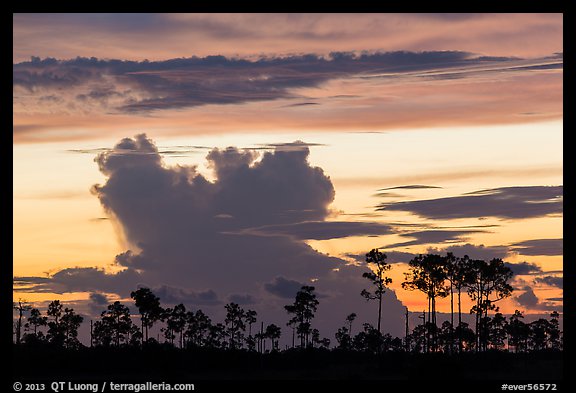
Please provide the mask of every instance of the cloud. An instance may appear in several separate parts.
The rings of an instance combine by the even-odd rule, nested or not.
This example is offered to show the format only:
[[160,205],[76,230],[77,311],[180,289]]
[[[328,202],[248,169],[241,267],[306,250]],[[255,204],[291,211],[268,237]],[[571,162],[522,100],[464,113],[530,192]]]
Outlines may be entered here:
[[403,233],[398,236],[413,238],[415,240],[390,244],[389,244],[381,248],[392,248],[396,247],[435,243],[446,243],[461,242],[467,239],[466,235],[477,233],[487,232],[482,230],[441,230],[431,229],[433,230],[416,231]]
[[281,143],[275,143],[261,144],[259,148],[255,148],[255,150],[259,149],[272,150],[301,150],[306,147],[326,146],[325,144],[317,143],[312,143],[300,141],[295,142]]
[[[531,287],[526,286],[522,294],[513,298],[516,302],[518,304],[531,310],[546,310],[551,311],[558,310],[559,306],[558,304],[554,304],[554,301],[546,301],[542,302],[536,295]],[[562,308],[562,306],[559,307]]]
[[537,274],[542,273],[542,269],[537,265],[533,263],[527,262],[513,263],[505,262],[505,266],[511,269],[515,276],[522,275],[526,275]]
[[442,248],[435,248],[431,247],[427,249],[427,253],[434,253],[438,254],[450,252],[457,256],[462,257],[466,255],[473,259],[481,259],[487,261],[494,259],[494,258],[505,259],[510,251],[506,246],[494,246],[476,245],[467,243],[463,245],[453,245]]
[[[31,105],[36,100],[46,105],[46,96],[62,110],[68,103],[85,111],[101,110],[122,113],[142,113],[161,110],[186,108],[214,104],[236,104],[292,98],[301,99],[294,89],[318,87],[327,81],[351,77],[374,78],[422,77],[440,79],[456,74],[461,78],[471,72],[475,75],[480,72],[522,71],[546,64],[562,68],[562,59],[541,59],[519,62],[517,58],[495,57],[488,58],[461,51],[426,51],[418,52],[397,51],[367,53],[333,52],[326,56],[314,54],[295,55],[280,57],[264,57],[254,60],[227,57],[219,55],[202,57],[178,58],[160,61],[109,60],[78,57],[70,60],[44,59],[34,58],[30,61],[13,64],[13,85],[16,93],[14,99],[17,105]],[[292,107],[316,105],[320,103],[307,101],[291,104]]]
[[420,185],[401,185],[403,186],[399,186],[384,188],[378,190],[381,191],[397,189],[439,189],[443,188],[438,186]]
[[109,297],[105,293],[92,292],[89,294],[89,298],[86,305],[87,309],[90,315],[99,316],[107,307],[110,301]]
[[524,288],[525,292],[524,293],[516,297],[515,298],[516,302],[520,305],[531,309],[536,308],[539,302],[538,298],[530,287],[526,287]]
[[536,283],[543,284],[556,287],[562,289],[563,289],[563,277],[553,276],[545,276],[543,277],[538,277],[534,279],[535,284]]
[[563,213],[563,186],[527,186],[525,187],[506,187],[476,191],[460,196],[423,200],[383,203],[377,206],[377,210],[407,211],[426,218],[437,219],[455,219],[462,218],[495,217],[503,219],[522,219],[539,217]]
[[229,302],[233,302],[240,305],[249,305],[254,304],[258,301],[252,295],[246,294],[233,294],[228,297]]
[[545,300],[552,302],[563,302],[564,299],[561,297],[551,297],[553,298],[548,298]]
[[355,236],[376,236],[390,234],[396,231],[389,225],[372,222],[326,221],[318,221],[314,222],[306,222],[282,225],[274,225],[248,229],[239,233],[251,234],[262,236],[276,236],[281,235],[290,237],[301,240],[325,240]]
[[[332,183],[321,168],[311,166],[308,161],[309,146],[286,150],[280,147],[273,151],[259,152],[232,147],[212,150],[207,154],[208,163],[216,178],[210,182],[192,166],[165,166],[153,141],[142,134],[132,138],[124,138],[110,151],[102,151],[95,160],[100,170],[106,177],[106,183],[93,187],[93,192],[109,216],[118,223],[130,247],[116,256],[114,263],[124,271],[109,274],[96,268],[70,268],[57,272],[49,277],[15,277],[14,281],[29,292],[57,292],[86,291],[111,294],[127,297],[131,291],[140,286],[151,287],[166,304],[181,303],[202,307],[214,318],[222,317],[222,304],[230,300],[249,305],[272,322],[283,325],[288,317],[283,308],[302,284],[314,285],[321,299],[317,320],[318,326],[329,332],[339,326],[346,313],[355,312],[366,320],[373,320],[375,308],[361,299],[360,293],[369,283],[362,277],[365,267],[348,266],[346,261],[317,252],[301,240],[310,236],[321,237],[345,236],[348,230],[352,234],[389,231],[388,227],[360,223],[326,222],[335,193]],[[390,318],[384,325],[392,334],[401,335],[403,307],[394,294],[388,293],[384,307]],[[264,237],[247,231],[254,228],[272,228],[282,235]]]
[[128,269],[115,274],[107,274],[104,270],[93,267],[73,267],[60,270],[49,277],[14,277],[14,291],[49,293],[56,293],[60,294],[68,292],[96,292],[117,293],[125,296],[139,284],[142,278],[138,272]]
[[108,298],[105,294],[97,293],[94,292],[89,294],[89,298],[92,303],[99,306],[106,305],[108,304]]
[[387,13],[302,13],[296,14],[271,13],[211,14],[193,13],[83,14],[13,14],[13,61],[28,59],[30,55],[85,56],[115,57],[124,56],[132,59],[177,58],[193,53],[201,55],[213,54],[216,47],[220,53],[246,56],[261,53],[284,53],[309,52],[326,54],[330,50],[344,51],[381,49],[386,51],[404,48],[416,51],[465,48],[478,53],[492,53],[498,56],[506,55],[512,47],[518,56],[534,56],[562,50],[563,14],[511,13],[497,14],[457,13],[453,14]]
[[280,276],[275,278],[272,282],[264,284],[264,288],[269,292],[279,297],[283,298],[292,299],[304,284],[300,282],[294,280],[290,280]]
[[152,288],[154,293],[160,298],[163,303],[174,304],[185,303],[183,304],[196,306],[203,305],[218,305],[223,303],[218,297],[215,291],[211,290],[207,290],[199,292],[193,290],[180,288],[176,288],[165,285]]
[[518,253],[522,255],[538,256],[542,255],[549,256],[554,256],[563,255],[563,239],[562,238],[558,239],[537,239],[524,241],[510,244],[512,246],[511,250]]
[[388,192],[379,192],[375,194],[373,194],[374,197],[391,198],[395,198],[404,197],[404,195],[396,193]]

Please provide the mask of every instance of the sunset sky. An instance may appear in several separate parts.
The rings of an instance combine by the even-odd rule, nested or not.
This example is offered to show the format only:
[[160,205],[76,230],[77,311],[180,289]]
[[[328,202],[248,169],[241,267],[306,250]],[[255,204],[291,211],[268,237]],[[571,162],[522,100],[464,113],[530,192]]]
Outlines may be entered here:
[[[415,313],[427,308],[424,295],[401,289],[408,261],[419,253],[453,253],[481,259],[503,258],[515,272],[513,296],[500,304],[501,312],[539,314],[562,310],[563,284],[563,19],[561,14],[413,14],[14,14],[13,21],[13,248],[14,300],[22,298],[41,306],[48,300],[62,299],[90,318],[118,298],[130,304],[129,293],[140,285],[151,287],[168,305],[183,302],[191,309],[201,308],[217,320],[223,317],[223,304],[233,301],[257,311],[263,320],[284,326],[288,318],[283,310],[301,284],[313,284],[320,296],[317,325],[334,331],[352,311],[364,322],[375,323],[376,307],[359,296],[369,283],[362,277],[364,254],[375,247],[388,254],[393,282],[385,298],[383,328],[394,335],[403,336],[404,307]],[[439,300],[438,311],[450,312],[449,299]]]

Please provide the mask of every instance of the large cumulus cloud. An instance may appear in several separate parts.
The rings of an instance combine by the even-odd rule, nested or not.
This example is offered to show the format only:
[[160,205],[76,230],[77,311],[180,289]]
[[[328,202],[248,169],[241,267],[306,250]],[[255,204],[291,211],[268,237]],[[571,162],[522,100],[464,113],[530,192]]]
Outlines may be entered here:
[[[296,142],[288,149],[278,147],[273,151],[258,152],[234,148],[214,149],[207,155],[208,164],[214,170],[215,180],[210,181],[191,166],[165,166],[153,141],[142,134],[121,140],[113,149],[101,152],[96,159],[99,169],[108,178],[104,184],[94,186],[93,191],[108,214],[118,222],[130,247],[116,257],[115,262],[124,269],[121,273],[109,274],[94,268],[70,268],[46,278],[25,277],[28,290],[65,292],[79,290],[114,293],[125,296],[138,285],[145,285],[156,289],[163,299],[171,303],[182,302],[222,313],[222,304],[233,299],[259,311],[268,319],[277,323],[285,323],[286,316],[282,306],[289,303],[297,284],[313,284],[321,296],[317,327],[333,330],[342,323],[347,313],[355,312],[366,321],[374,322],[375,308],[360,297],[360,291],[369,284],[362,276],[363,268],[347,265],[345,261],[319,253],[302,241],[325,229],[330,236],[343,237],[345,228],[352,234],[389,232],[390,227],[326,221],[335,192],[330,179],[321,168],[311,166],[308,161],[309,149],[305,143]],[[392,291],[386,294],[384,328],[396,335],[402,335],[402,314],[404,309]]]

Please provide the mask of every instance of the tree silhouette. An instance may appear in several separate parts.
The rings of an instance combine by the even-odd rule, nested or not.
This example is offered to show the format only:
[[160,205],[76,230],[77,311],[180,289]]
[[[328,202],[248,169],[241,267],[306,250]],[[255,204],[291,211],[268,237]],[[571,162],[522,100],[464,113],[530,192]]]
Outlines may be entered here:
[[374,288],[372,292],[365,289],[362,290],[361,294],[367,301],[372,300],[378,300],[378,313],[377,328],[380,333],[381,331],[382,298],[388,285],[392,283],[392,279],[384,275],[386,271],[390,270],[392,266],[385,262],[387,256],[376,249],[372,249],[369,253],[366,254],[366,263],[372,269],[368,272],[364,272],[362,276],[370,281],[375,288]]
[[448,343],[447,352],[452,353],[454,345],[454,289],[458,286],[458,282],[460,277],[459,267],[458,262],[459,258],[456,258],[452,252],[448,252],[444,260],[445,265],[444,266],[446,278],[449,283],[450,301],[450,323],[448,327],[449,329]]
[[247,310],[246,313],[245,318],[247,324],[248,322],[248,336],[247,341],[248,349],[252,352],[255,348],[255,340],[253,336],[252,335],[252,326],[257,320],[257,312],[253,310]]
[[164,330],[166,339],[170,341],[173,346],[174,342],[175,337],[176,339],[176,334],[178,334],[179,342],[179,348],[183,348],[183,341],[184,331],[187,321],[187,314],[185,306],[182,304],[178,304],[173,308],[169,308],[165,309],[163,315],[162,319],[166,322],[166,327]]
[[128,343],[130,337],[128,337],[132,330],[133,323],[131,319],[129,308],[117,301],[107,306],[107,309],[101,313],[101,321],[97,321],[97,327],[95,327],[97,341],[108,345],[108,339],[102,336],[106,334],[110,334],[116,347],[119,347],[122,342]]
[[540,318],[528,324],[529,330],[529,348],[538,351],[546,349],[548,345],[548,334],[550,329],[549,326],[549,321],[543,318]]
[[267,339],[266,333],[263,329],[262,331],[255,334],[254,336],[255,340],[257,343],[257,350],[259,353],[263,353],[264,352],[265,342],[266,337]]
[[[470,260],[467,254],[462,258],[456,258],[456,259],[449,268],[448,278],[451,282],[451,286],[457,290],[458,318],[458,327],[462,324],[461,296],[462,290],[466,287],[467,283],[467,275],[466,270]],[[463,331],[463,329],[459,329],[456,335],[458,338],[458,344],[459,352],[462,352],[463,347],[461,334]]]
[[363,330],[356,335],[353,340],[353,348],[358,351],[363,352],[369,353],[378,354],[382,352],[383,342],[383,337],[379,330],[375,328],[369,323],[363,323]]
[[281,328],[275,324],[271,324],[266,327],[265,333],[265,337],[269,338],[271,341],[271,345],[272,351],[276,350],[277,352],[278,348],[278,340],[280,339],[281,335]]
[[216,323],[218,324],[213,324],[209,326],[208,335],[206,341],[206,346],[210,348],[217,349],[226,349],[226,335],[227,335],[225,326],[220,323]]
[[81,345],[77,338],[78,334],[78,329],[83,321],[83,317],[75,313],[72,308],[64,308],[58,299],[48,305],[47,315],[53,318],[47,322],[48,326],[47,338],[50,343],[56,346],[65,347],[69,349],[76,349]]
[[428,322],[435,326],[434,328],[428,329],[432,339],[428,348],[435,347],[435,343],[437,327],[436,320],[436,299],[439,297],[446,297],[448,294],[448,289],[445,284],[446,276],[446,258],[435,254],[428,254],[424,255],[420,255],[412,259],[409,263],[409,272],[405,274],[405,280],[402,284],[402,288],[409,290],[418,290],[426,294],[428,301]]
[[225,305],[227,312],[225,322],[227,327],[227,331],[229,338],[229,344],[231,349],[237,349],[238,345],[242,346],[241,345],[244,338],[244,332],[246,328],[245,322],[246,320],[246,312],[237,304],[233,302]]
[[470,328],[468,323],[463,322],[456,327],[455,331],[460,340],[462,347],[462,351],[466,352],[470,352],[475,350],[476,338],[475,332]]
[[348,328],[348,332],[350,336],[352,333],[352,325],[357,316],[357,314],[355,313],[351,313],[346,317],[346,321],[347,321],[349,325]]
[[211,322],[210,318],[201,310],[197,310],[195,313],[191,311],[186,313],[186,325],[185,336],[192,347],[200,347],[206,345],[206,340],[207,342],[209,331],[210,333]]
[[309,338],[311,331],[311,320],[313,319],[319,303],[314,292],[315,288],[312,286],[302,286],[300,290],[297,293],[293,304],[284,306],[285,310],[290,314],[294,315],[287,324],[290,326],[296,326],[296,331],[300,339],[300,347],[303,348],[309,346]]
[[33,334],[26,334],[24,338],[25,342],[38,341],[42,341],[44,337],[42,332],[37,330],[40,327],[47,326],[47,316],[42,316],[40,310],[36,308],[32,308],[30,311],[30,315],[25,325],[26,330],[33,326]]
[[549,337],[550,348],[554,350],[560,350],[562,347],[561,337],[561,333],[559,327],[559,312],[553,311],[550,315],[549,333]]
[[93,345],[97,347],[110,347],[112,344],[114,334],[110,325],[100,320],[95,321],[93,325],[92,338]]
[[515,310],[515,313],[510,317],[510,321],[507,327],[508,339],[508,343],[514,347],[514,352],[521,352],[527,350],[527,344],[529,332],[529,328],[522,320],[524,317],[522,313],[518,310]]
[[18,302],[13,302],[13,309],[17,311],[18,311],[18,319],[16,323],[16,343],[18,346],[21,342],[22,324],[22,319],[24,312],[31,310],[31,305],[27,304],[26,300],[19,299]]
[[[486,350],[488,333],[486,332],[487,324],[482,322],[482,317],[487,318],[489,309],[498,311],[495,303],[511,296],[513,289],[508,281],[512,276],[512,271],[504,263],[501,259],[495,258],[488,263],[482,260],[470,260],[467,267],[467,278],[466,283],[468,290],[468,294],[475,303],[470,312],[475,314],[476,326],[476,338],[477,350]],[[493,293],[495,298],[490,299]]]
[[338,344],[338,348],[339,348],[343,350],[347,350],[351,349],[352,340],[349,331],[348,327],[344,326],[339,328],[335,334],[335,337]]
[[148,333],[153,324],[161,318],[163,313],[162,307],[160,305],[160,299],[148,288],[142,287],[135,291],[131,292],[131,298],[134,299],[136,307],[138,307],[141,318],[141,325],[142,335],[144,342],[148,343]]
[[51,302],[48,306],[47,313],[48,317],[53,318],[47,322],[48,326],[47,338],[50,343],[59,346],[63,346],[65,338],[61,326],[62,323],[61,320],[63,313],[63,306],[58,299]]
[[312,329],[311,334],[311,340],[312,346],[314,349],[316,347],[328,349],[330,344],[330,339],[328,338],[322,338],[321,339],[319,330],[315,328],[316,329]]
[[507,334],[507,323],[506,319],[502,313],[496,313],[493,318],[488,321],[488,342],[491,347],[498,350],[504,350]]

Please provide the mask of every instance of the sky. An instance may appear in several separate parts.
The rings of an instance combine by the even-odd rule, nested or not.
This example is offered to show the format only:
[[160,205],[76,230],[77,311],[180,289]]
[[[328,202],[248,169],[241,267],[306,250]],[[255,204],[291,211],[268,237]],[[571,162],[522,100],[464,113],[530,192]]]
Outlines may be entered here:
[[[481,259],[503,258],[513,271],[514,296],[499,303],[501,312],[541,315],[563,308],[563,21],[562,14],[411,14],[13,14],[13,299],[25,299],[42,308],[48,300],[61,299],[92,319],[114,299],[130,303],[129,292],[142,285],[152,288],[168,305],[182,302],[192,309],[202,308],[216,320],[223,318],[223,305],[231,301],[256,310],[265,322],[285,326],[288,317],[283,310],[301,285],[315,285],[321,302],[315,322],[329,338],[352,311],[360,321],[375,324],[378,310],[359,295],[370,284],[362,277],[364,254],[376,247],[387,254],[393,281],[385,296],[383,330],[402,337],[405,306],[415,315],[427,307],[424,295],[400,288],[410,259],[421,253],[447,253]],[[440,313],[449,313],[450,303],[445,298],[436,305]]]

